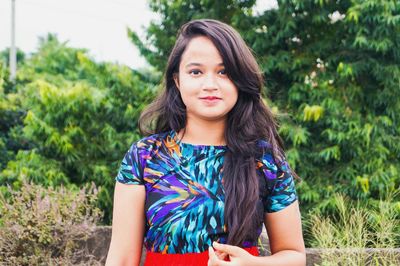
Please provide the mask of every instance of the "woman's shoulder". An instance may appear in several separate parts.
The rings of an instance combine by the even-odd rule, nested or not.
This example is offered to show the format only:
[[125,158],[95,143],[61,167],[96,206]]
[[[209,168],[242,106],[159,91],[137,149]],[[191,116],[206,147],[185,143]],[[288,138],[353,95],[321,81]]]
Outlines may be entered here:
[[274,161],[273,152],[273,148],[271,143],[266,139],[259,139],[256,143],[257,151],[257,155],[256,157],[260,159],[267,159],[271,161],[272,162]]
[[160,132],[162,133],[157,133],[146,136],[132,143],[127,153],[130,158],[135,158],[135,160],[139,162],[139,161],[143,164],[147,159],[152,158],[154,154],[158,152],[165,143],[166,140],[170,134],[170,132]]
[[267,166],[274,169],[276,168],[276,165],[272,150],[272,145],[267,140],[263,139],[259,140],[258,140],[256,144],[257,144],[258,152],[256,157],[256,161],[260,164]]
[[269,168],[274,170],[275,171],[279,170],[278,169],[278,168],[282,168],[282,170],[287,168],[287,162],[283,151],[274,153],[272,145],[269,141],[265,139],[262,139],[257,141],[257,147],[259,148],[259,152],[257,157],[256,160]]
[[162,132],[149,135],[142,138],[134,142],[132,145],[135,149],[142,150],[148,150],[146,151],[152,150],[157,147],[162,145],[167,139],[170,135],[171,131],[165,131],[167,132]]

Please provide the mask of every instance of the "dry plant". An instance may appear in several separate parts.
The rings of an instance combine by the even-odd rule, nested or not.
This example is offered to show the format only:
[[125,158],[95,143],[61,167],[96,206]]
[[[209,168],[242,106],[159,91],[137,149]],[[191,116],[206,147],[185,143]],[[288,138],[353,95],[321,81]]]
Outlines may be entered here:
[[336,195],[334,200],[337,213],[336,217],[324,217],[318,213],[311,215],[308,227],[312,236],[312,246],[325,249],[321,255],[322,262],[320,266],[344,265],[349,266],[381,265],[386,266],[399,265],[400,258],[395,251],[397,241],[399,236],[398,231],[400,226],[395,207],[391,200],[394,194],[389,194],[385,200],[380,200],[375,207],[363,207],[359,204],[354,205],[342,195]]
[[[0,196],[0,265],[77,265],[75,258],[82,257],[82,250],[78,250],[76,243],[87,238],[91,234],[100,218],[101,212],[95,205],[97,197],[97,190],[93,184],[81,189],[68,189],[64,187],[54,188],[45,188],[41,186],[25,182],[19,191],[14,191],[10,188]],[[85,265],[96,265],[95,259],[90,259]]]

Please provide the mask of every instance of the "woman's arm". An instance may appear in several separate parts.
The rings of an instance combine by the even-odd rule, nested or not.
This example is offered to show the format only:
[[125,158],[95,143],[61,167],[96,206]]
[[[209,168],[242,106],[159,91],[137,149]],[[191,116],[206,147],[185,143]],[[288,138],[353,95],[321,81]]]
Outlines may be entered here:
[[281,211],[270,213],[265,214],[265,223],[269,237],[271,252],[272,256],[260,257],[253,256],[243,249],[236,246],[217,244],[213,245],[218,252],[228,254],[230,258],[230,262],[222,261],[215,253],[212,248],[208,251],[210,252],[209,266],[222,265],[250,265],[254,266],[261,265],[265,266],[269,265],[278,266],[282,265],[287,266],[302,266],[306,265],[306,261],[305,248],[302,234],[301,217],[299,210],[298,202],[296,201]]
[[114,196],[112,232],[111,242],[106,261],[106,266],[139,265],[142,249],[145,224],[144,208],[145,200],[145,187],[142,185],[126,185],[116,181]]
[[278,266],[281,265],[306,265],[306,260],[305,249],[302,231],[301,217],[297,200],[281,211],[270,213],[265,214],[265,224],[269,238],[271,253],[272,255],[268,257],[258,257],[260,262],[265,261],[264,264],[260,263],[260,265],[266,265],[266,261],[270,265]]

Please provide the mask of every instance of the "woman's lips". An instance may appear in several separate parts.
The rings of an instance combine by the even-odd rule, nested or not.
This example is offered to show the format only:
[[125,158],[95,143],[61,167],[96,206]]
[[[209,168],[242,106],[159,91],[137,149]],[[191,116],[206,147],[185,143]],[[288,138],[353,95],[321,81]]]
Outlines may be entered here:
[[208,104],[212,105],[210,104],[215,104],[219,102],[219,101],[223,99],[220,98],[215,96],[208,96],[206,97],[200,97],[200,98],[204,103]]

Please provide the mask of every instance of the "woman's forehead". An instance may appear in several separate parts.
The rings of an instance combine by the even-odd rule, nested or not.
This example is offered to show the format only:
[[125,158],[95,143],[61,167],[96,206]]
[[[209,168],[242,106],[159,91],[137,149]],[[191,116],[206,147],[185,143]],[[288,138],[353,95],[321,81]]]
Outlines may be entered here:
[[182,56],[181,61],[181,65],[185,67],[189,66],[210,65],[223,65],[223,61],[221,56],[219,52],[211,40],[204,36],[200,36],[192,39],[188,44]]

